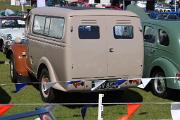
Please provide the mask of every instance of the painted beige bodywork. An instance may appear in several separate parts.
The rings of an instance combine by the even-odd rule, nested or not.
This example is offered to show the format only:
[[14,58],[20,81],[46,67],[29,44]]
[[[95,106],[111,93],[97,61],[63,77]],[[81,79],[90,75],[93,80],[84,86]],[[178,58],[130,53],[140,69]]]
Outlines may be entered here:
[[[75,10],[63,8],[50,8],[36,8],[31,11],[31,19],[29,29],[26,34],[29,41],[28,48],[28,53],[31,64],[29,70],[37,77],[39,66],[43,64],[47,67],[50,74],[50,78],[52,82],[60,82],[56,84],[55,83],[54,88],[64,91],[75,91],[90,90],[92,87],[92,80],[108,80],[128,78],[137,78],[142,77],[143,63],[144,53],[143,42],[143,38],[141,30],[140,20],[138,16],[131,12],[115,10],[99,9],[79,10]],[[35,34],[32,32],[32,28],[34,15],[53,16],[57,17],[61,17],[65,19],[65,24],[63,38],[61,39],[57,39],[45,36]],[[78,25],[98,25],[100,29],[100,39],[96,39],[90,40],[79,39],[78,32]],[[134,30],[134,39],[115,39],[113,33],[113,25],[132,25]],[[74,80],[81,80],[86,81],[77,87],[75,85],[69,86],[65,85],[66,81],[71,81]],[[109,48],[113,48],[114,52],[109,52]],[[129,84],[129,86],[134,86],[133,84]]]

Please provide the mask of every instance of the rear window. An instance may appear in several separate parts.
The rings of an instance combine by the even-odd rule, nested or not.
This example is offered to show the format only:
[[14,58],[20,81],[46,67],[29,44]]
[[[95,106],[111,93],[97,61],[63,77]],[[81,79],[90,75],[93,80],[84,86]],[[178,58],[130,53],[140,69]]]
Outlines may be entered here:
[[114,38],[117,39],[132,39],[133,37],[133,26],[129,25],[117,25],[113,27]]
[[80,25],[82,26],[79,26],[78,31],[80,40],[81,39],[99,39],[100,37],[99,26],[84,25]]

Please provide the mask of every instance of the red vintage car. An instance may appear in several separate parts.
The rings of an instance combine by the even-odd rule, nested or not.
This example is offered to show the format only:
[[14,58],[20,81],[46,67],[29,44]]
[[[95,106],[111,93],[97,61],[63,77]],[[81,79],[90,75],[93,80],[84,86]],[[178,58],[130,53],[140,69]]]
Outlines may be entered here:
[[28,73],[26,65],[27,67],[27,45],[25,41],[21,40],[15,40],[15,41],[11,46],[6,55],[6,56],[10,61],[10,74],[12,81],[13,82],[17,83],[18,82],[27,81],[28,75],[29,77]]

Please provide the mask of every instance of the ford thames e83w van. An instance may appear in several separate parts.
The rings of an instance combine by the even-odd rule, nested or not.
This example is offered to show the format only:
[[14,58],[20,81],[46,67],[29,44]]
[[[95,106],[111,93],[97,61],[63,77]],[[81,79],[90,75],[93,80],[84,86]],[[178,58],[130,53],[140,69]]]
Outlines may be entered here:
[[[29,23],[26,29],[26,36],[28,40],[28,53],[29,65],[28,71],[34,75],[40,83],[41,94],[44,101],[48,102],[54,99],[54,94],[53,89],[56,89],[67,92],[78,91],[80,92],[85,91],[96,91],[113,90],[131,87],[135,87],[141,83],[140,79],[130,80],[128,79],[142,77],[143,61],[144,56],[143,39],[141,28],[140,20],[138,16],[132,12],[102,9],[77,9],[49,7],[49,8],[43,7],[45,8],[35,8],[30,12]],[[54,87],[47,87],[51,85]]]

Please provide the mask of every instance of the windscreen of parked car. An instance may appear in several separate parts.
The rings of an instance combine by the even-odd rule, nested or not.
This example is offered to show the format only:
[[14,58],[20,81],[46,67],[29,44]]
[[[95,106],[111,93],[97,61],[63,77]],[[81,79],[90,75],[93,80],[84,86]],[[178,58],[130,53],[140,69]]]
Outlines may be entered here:
[[1,27],[0,28],[3,28],[1,29],[6,28],[25,28],[25,21],[19,20],[0,20],[1,23],[0,24]]
[[133,37],[133,26],[129,25],[117,25],[113,27],[114,38],[117,39],[132,39]]

